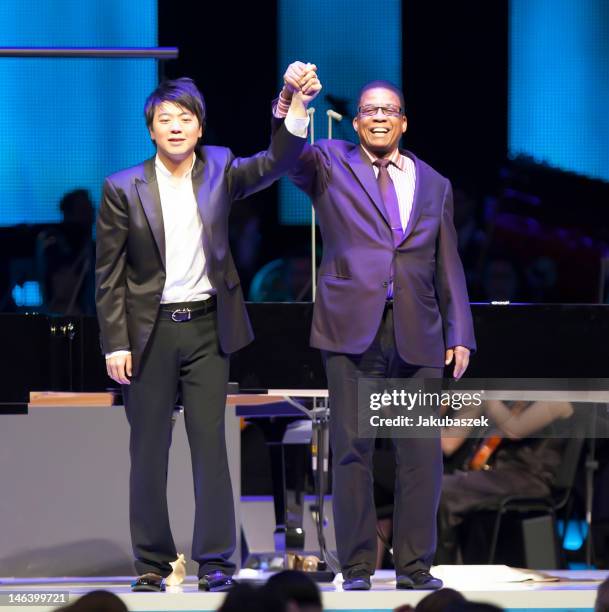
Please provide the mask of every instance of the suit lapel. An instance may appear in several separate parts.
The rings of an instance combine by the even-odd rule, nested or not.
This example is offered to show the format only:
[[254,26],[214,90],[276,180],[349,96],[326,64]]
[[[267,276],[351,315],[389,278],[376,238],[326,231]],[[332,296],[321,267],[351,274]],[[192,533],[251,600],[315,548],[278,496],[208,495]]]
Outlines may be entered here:
[[406,151],[401,151],[401,154],[407,156],[414,162],[415,168],[415,188],[410,216],[405,230],[402,239],[401,243],[409,237],[427,201],[425,197],[427,190],[425,186],[427,179],[426,173],[421,163],[416,156]]
[[346,160],[357,179],[385,220],[390,227],[390,222],[381,195],[372,165],[369,159],[359,145],[346,154]]
[[138,194],[152,233],[154,237],[164,268],[165,266],[165,238],[162,212],[159,189],[156,177],[155,164],[155,159],[154,157],[144,161],[144,180],[136,179],[135,183]]
[[209,194],[209,166],[202,152],[198,153],[192,173],[192,179],[193,189],[204,231],[210,238],[210,214],[209,205],[210,201]]

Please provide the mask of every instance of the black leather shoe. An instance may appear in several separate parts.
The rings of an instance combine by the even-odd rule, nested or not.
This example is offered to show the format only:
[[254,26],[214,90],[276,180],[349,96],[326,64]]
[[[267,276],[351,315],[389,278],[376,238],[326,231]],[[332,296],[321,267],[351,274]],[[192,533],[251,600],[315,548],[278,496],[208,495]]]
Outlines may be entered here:
[[399,589],[434,590],[442,588],[443,584],[442,580],[434,577],[426,570],[418,570],[408,575],[398,575],[396,581],[396,588]]
[[198,586],[199,590],[214,592],[222,592],[227,591],[237,584],[235,580],[230,576],[221,571],[217,571],[209,574],[206,574],[199,579]]
[[366,572],[362,571],[358,571],[353,573],[346,576],[343,583],[342,587],[344,591],[370,590],[371,586],[371,582],[370,575]]
[[148,572],[138,577],[136,581],[131,584],[131,590],[134,592],[160,592],[165,591],[165,581],[163,577],[158,574],[152,572]]

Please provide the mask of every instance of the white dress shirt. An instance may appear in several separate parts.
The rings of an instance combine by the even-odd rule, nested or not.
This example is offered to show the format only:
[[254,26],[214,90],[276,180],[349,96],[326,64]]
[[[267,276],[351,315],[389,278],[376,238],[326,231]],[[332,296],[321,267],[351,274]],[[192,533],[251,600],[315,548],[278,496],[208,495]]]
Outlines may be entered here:
[[161,203],[165,240],[166,277],[161,299],[161,304],[168,303],[199,301],[207,299],[216,291],[211,284],[207,271],[207,242],[192,183],[192,171],[196,158],[194,153],[192,163],[187,173],[181,177],[173,175],[165,166],[157,155],[155,161],[155,168]]
[[[389,158],[392,163],[388,165],[388,172],[394,184],[398,201],[402,230],[405,231],[411,214],[414,198],[416,183],[416,176],[415,165],[412,159],[399,153],[397,149]],[[374,156],[362,146],[362,148],[373,163],[378,158]],[[376,178],[378,179],[379,167],[373,166]]]

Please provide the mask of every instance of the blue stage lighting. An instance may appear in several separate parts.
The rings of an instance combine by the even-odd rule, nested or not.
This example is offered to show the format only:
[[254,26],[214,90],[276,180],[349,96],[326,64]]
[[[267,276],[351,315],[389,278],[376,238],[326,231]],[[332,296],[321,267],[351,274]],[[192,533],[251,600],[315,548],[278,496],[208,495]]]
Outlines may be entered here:
[[[340,124],[335,124],[334,137],[356,141],[356,136],[351,124],[356,105],[355,97],[361,86],[368,81],[379,79],[388,80],[401,87],[402,75],[402,17],[400,0],[376,0],[371,11],[371,2],[362,0],[309,0],[303,3],[291,0],[278,0],[279,75],[278,88],[284,85],[281,78],[288,64],[296,59],[317,64],[324,90],[312,104],[315,108],[315,131],[317,139],[327,137],[327,109],[333,108],[342,114],[342,110],[329,103],[326,96],[345,101],[349,113]],[[311,206],[307,197],[284,178],[279,183],[280,205],[280,223],[288,225],[310,224]]]
[[[98,201],[104,176],[153,154],[142,111],[145,98],[158,82],[156,60],[0,58],[0,203],[0,225],[39,222],[54,222],[60,219],[59,202],[63,194],[76,188],[86,188]],[[29,0],[3,0],[0,4],[0,39],[2,46],[79,47],[154,47],[157,43],[157,0],[106,0],[99,2],[76,0]]]
[[609,181],[609,47],[609,2],[605,0],[510,0],[509,96],[509,153],[514,157],[522,155],[540,163],[594,178]]
[[42,305],[42,296],[39,283],[34,281],[27,281],[20,285],[16,285],[13,287],[12,296],[15,303],[18,307],[38,307]]

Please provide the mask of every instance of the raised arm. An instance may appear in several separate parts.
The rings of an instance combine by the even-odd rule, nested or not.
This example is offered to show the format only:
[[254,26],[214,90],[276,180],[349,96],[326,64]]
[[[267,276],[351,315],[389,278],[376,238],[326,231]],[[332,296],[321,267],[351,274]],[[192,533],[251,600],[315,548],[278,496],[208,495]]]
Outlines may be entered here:
[[227,170],[230,192],[233,199],[240,199],[267,187],[284,174],[297,162],[305,144],[308,123],[307,106],[318,94],[322,87],[314,71],[309,71],[303,83],[302,89],[290,96],[284,123],[280,125],[274,126],[271,143],[266,151],[247,158],[233,158]]
[[[291,117],[302,117],[303,105],[305,112],[309,104],[318,94],[322,87],[317,76],[317,67],[313,64],[307,64],[297,61],[289,65],[283,77],[284,84],[279,96],[273,103],[273,131],[278,130],[284,122],[289,125]],[[330,172],[330,164],[326,155],[317,146],[312,146],[307,143],[303,148],[301,155],[288,172],[288,176],[293,183],[302,190],[311,198],[322,192],[327,183]]]

